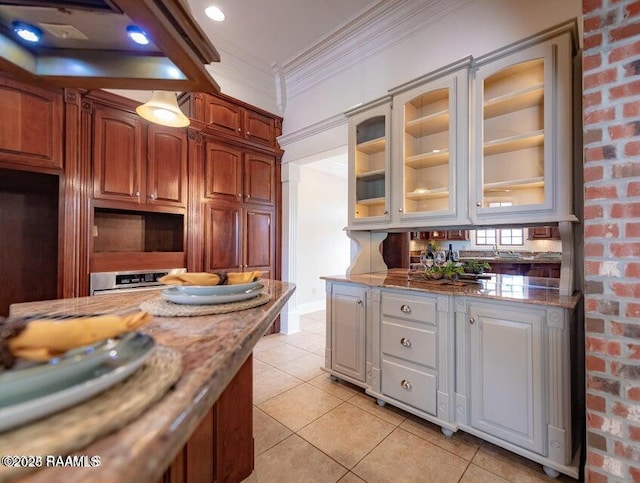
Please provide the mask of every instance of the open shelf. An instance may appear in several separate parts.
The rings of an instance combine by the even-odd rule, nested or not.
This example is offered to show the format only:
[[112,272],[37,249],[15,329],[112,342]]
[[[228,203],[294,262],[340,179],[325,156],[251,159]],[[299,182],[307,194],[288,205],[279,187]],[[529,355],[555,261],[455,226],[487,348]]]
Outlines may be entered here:
[[508,152],[544,145],[544,130],[539,130],[530,133],[520,134],[517,135],[490,141],[484,143],[483,151],[485,156],[493,155]]
[[384,136],[379,138],[373,139],[356,145],[356,150],[364,154],[368,155],[377,153],[384,152],[386,144],[386,140]]
[[542,105],[544,98],[544,84],[538,84],[486,100],[484,106],[484,115],[485,119],[494,117],[538,105]]
[[404,131],[414,137],[419,137],[444,131],[449,128],[449,109],[445,110],[412,120],[406,122]]
[[359,180],[365,181],[369,181],[384,180],[386,173],[386,169],[380,169],[378,170],[368,171],[357,174],[356,177]]
[[504,191],[525,189],[544,188],[544,176],[530,178],[512,180],[490,183],[486,183],[484,186],[484,192]]
[[449,151],[445,149],[437,152],[432,152],[410,156],[405,159],[405,166],[417,169],[448,164],[449,158]]
[[365,205],[365,206],[374,205],[381,205],[385,203],[385,197],[379,197],[375,198],[372,198],[356,200],[356,204]]
[[417,200],[415,201],[431,199],[444,198],[449,196],[449,191],[447,187],[428,190],[418,190],[411,192],[405,194],[405,199],[410,200]]

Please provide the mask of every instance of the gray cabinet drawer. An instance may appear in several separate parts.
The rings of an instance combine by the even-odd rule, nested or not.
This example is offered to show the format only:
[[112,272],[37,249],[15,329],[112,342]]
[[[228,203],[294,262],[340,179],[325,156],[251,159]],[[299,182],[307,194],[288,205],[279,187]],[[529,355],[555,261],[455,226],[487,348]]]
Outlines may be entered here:
[[437,318],[437,298],[426,295],[415,296],[406,294],[399,294],[382,292],[382,314],[397,318],[401,318],[421,323],[436,324]]
[[419,371],[388,361],[382,360],[382,393],[404,403],[431,414],[436,415],[437,384],[437,380],[436,376],[425,372]]
[[436,341],[437,341],[435,328],[428,327],[422,328],[415,328],[385,320],[382,321],[382,331],[381,344],[383,353],[423,365],[436,368],[437,355],[436,350]]

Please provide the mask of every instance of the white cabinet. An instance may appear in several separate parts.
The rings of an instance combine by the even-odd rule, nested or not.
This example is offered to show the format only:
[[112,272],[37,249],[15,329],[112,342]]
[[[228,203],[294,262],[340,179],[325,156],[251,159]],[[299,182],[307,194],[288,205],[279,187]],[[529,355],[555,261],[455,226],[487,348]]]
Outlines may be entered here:
[[387,224],[390,220],[390,135],[391,113],[391,97],[385,97],[346,113],[349,118],[349,160],[348,165],[349,191],[349,225],[366,224]]
[[467,210],[468,182],[469,70],[471,61],[470,56],[433,73],[392,90],[394,107],[392,117],[393,158],[395,163],[392,167],[392,217],[402,224],[414,226],[418,223],[437,223],[441,225],[468,223]]
[[571,32],[565,31],[555,36],[528,46],[517,45],[476,59],[473,95],[475,141],[472,154],[471,217],[477,224],[543,221],[578,221],[573,212],[572,168],[573,164],[573,132],[572,113],[573,97]]
[[327,346],[325,352],[325,366],[332,374],[359,385],[363,386],[366,380],[366,326],[367,288],[359,285],[333,283],[327,282],[327,307],[326,311],[327,323],[326,334]]
[[459,349],[456,362],[456,415],[461,428],[550,467],[565,471],[574,456],[571,422],[570,329],[570,311],[561,308],[493,300],[489,302],[481,299],[459,297],[455,299],[456,321],[456,345]]

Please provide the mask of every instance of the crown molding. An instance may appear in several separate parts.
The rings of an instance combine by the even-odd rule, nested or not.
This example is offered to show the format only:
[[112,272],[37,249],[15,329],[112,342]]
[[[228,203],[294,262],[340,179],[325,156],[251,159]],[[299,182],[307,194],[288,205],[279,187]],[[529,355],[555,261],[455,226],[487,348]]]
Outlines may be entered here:
[[281,148],[283,148],[298,141],[311,137],[325,131],[329,130],[347,123],[347,119],[343,113],[339,113],[339,114],[329,117],[305,127],[278,137],[278,142]]
[[406,39],[427,25],[439,22],[465,8],[478,0],[405,0],[390,2],[386,0],[381,0],[327,35],[314,45],[278,68],[278,72],[285,78],[287,99],[292,99],[321,82]]

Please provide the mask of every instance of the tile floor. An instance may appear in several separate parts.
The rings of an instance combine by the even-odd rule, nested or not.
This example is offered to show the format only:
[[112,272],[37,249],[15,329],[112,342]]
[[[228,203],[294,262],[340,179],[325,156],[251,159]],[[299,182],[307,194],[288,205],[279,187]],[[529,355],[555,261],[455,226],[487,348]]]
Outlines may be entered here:
[[291,335],[275,334],[264,337],[257,345],[254,354],[254,414],[255,470],[245,483],[370,482],[450,482],[473,483],[554,481],[568,483],[577,481],[565,476],[552,480],[546,476],[539,465],[461,431],[448,438],[442,434],[439,427],[391,406],[381,407],[361,389],[344,382],[333,382],[320,368],[324,362],[325,332],[325,311],[305,315],[301,319],[301,332]]

